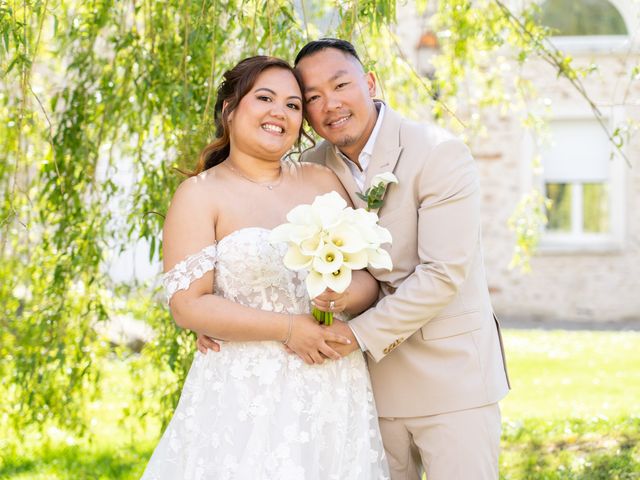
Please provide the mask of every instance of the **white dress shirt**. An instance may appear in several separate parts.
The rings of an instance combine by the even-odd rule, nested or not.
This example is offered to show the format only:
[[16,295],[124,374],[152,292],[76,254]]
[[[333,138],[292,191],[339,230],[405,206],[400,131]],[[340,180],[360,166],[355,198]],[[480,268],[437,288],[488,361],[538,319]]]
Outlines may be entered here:
[[366,190],[364,183],[366,178],[367,170],[372,156],[375,143],[381,127],[385,109],[385,105],[382,103],[376,103],[381,108],[379,108],[377,120],[367,142],[359,155],[358,159],[361,169],[352,161],[337,148],[339,147],[334,147],[339,157],[343,159],[349,168],[353,176],[355,181],[361,192]]

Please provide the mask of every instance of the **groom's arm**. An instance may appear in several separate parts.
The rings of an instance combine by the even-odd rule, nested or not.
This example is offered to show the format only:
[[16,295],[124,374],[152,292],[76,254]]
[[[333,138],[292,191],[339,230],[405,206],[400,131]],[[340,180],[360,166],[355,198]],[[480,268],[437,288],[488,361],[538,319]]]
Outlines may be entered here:
[[418,234],[418,254],[420,261],[413,272],[400,285],[394,293],[381,299],[375,307],[352,319],[349,325],[366,346],[368,352],[377,363],[388,353],[436,316],[456,297],[459,287],[465,280],[474,257],[479,253],[480,221],[480,195],[477,168],[468,148],[460,140],[449,140],[438,145],[432,150],[423,167],[419,180]]

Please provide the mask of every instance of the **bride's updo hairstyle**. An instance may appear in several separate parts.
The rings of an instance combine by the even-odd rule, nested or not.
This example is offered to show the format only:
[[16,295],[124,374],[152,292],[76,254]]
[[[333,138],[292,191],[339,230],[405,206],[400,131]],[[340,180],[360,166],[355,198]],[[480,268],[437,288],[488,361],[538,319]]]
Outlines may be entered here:
[[[217,96],[214,111],[215,132],[216,136],[215,140],[204,148],[201,153],[196,167],[192,175],[196,175],[214,166],[219,164],[227,158],[230,152],[230,137],[228,120],[229,114],[235,110],[244,96],[248,94],[253,87],[259,75],[266,70],[272,68],[278,68],[290,71],[295,78],[302,92],[302,83],[298,73],[284,60],[268,56],[253,56],[242,60],[233,68],[225,72],[223,76],[224,80],[217,89]],[[301,125],[296,144],[299,147],[303,129]]]

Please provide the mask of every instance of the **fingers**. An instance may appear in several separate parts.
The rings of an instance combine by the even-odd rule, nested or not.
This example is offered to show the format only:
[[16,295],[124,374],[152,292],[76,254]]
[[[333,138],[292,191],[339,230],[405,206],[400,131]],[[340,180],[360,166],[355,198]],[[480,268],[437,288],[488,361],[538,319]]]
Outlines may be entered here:
[[330,359],[335,360],[339,360],[341,357],[342,359],[341,355],[325,343],[320,349],[320,352],[325,356]]
[[324,363],[325,357],[318,351],[313,351],[315,352],[311,352],[310,356],[313,361],[314,364],[320,364]]
[[349,345],[352,343],[350,339],[344,336],[334,333],[330,332],[326,332],[325,339],[326,342],[333,342],[345,345]]
[[208,336],[204,335],[198,335],[197,344],[198,349],[201,353],[206,354],[208,350],[212,350],[216,352],[220,352],[220,345]]
[[207,353],[207,349],[205,345],[204,345],[202,341],[204,337],[203,335],[199,335],[198,334],[196,343],[197,349],[200,353],[205,354]]
[[321,296],[315,298],[312,302],[319,310],[327,312],[339,313],[343,312],[346,308],[347,304],[346,297],[340,294],[342,296],[336,296],[337,294],[332,294],[333,298],[322,299]]

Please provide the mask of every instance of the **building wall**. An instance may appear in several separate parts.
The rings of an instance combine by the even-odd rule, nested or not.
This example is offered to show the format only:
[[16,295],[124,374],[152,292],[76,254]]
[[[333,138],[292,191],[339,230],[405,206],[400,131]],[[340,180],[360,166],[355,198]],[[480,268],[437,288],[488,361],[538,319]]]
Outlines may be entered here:
[[[530,153],[526,149],[527,135],[515,117],[488,116],[487,121],[491,136],[474,141],[473,148],[480,168],[483,193],[483,228],[488,278],[495,310],[504,316],[570,320],[613,321],[640,319],[640,216],[637,212],[640,207],[640,135],[636,134],[625,147],[625,152],[632,165],[630,169],[620,157],[613,159],[622,171],[623,183],[618,186],[624,189],[622,207],[624,231],[619,245],[592,251],[578,247],[561,251],[545,247],[543,240],[531,262],[531,272],[526,274],[508,267],[515,242],[514,234],[507,228],[507,222],[521,196],[529,190],[533,176]],[[584,83],[591,95],[605,109],[612,103],[612,95],[615,90],[624,90],[628,84],[628,69],[622,68],[623,57],[584,55],[580,62],[594,59],[601,67],[602,74],[589,79]],[[530,66],[526,73],[537,85],[541,96],[550,99],[555,111],[584,109],[584,104],[566,80],[556,80],[554,73],[541,62]],[[618,119],[630,118],[640,122],[640,85],[635,81],[627,97],[628,105],[620,108]]]
[[[481,115],[488,135],[472,137],[470,143],[481,174],[484,249],[489,285],[495,310],[502,317],[544,320],[571,320],[605,322],[640,320],[640,206],[640,131],[625,146],[625,152],[632,165],[630,169],[621,158],[614,159],[621,171],[622,182],[615,189],[623,188],[621,208],[623,232],[617,245],[588,250],[584,248],[553,249],[541,244],[531,261],[531,273],[509,268],[515,244],[515,234],[509,230],[507,223],[520,199],[529,191],[535,182],[530,135],[521,125],[521,112],[499,113],[485,110]],[[589,45],[579,39],[561,46],[574,56],[577,65],[599,64],[601,70],[583,80],[589,94],[607,114],[616,107],[615,123],[628,118],[640,123],[640,81],[630,82],[630,69],[640,58],[638,46],[639,38],[635,38],[636,45],[617,47],[605,38]],[[522,73],[533,82],[539,93],[539,105],[550,105],[553,112],[589,112],[588,106],[566,79],[558,79],[552,68],[540,61],[531,61]],[[411,6],[407,5],[399,10],[399,32],[407,58],[416,58],[415,49],[425,22],[412,13]],[[632,38],[639,35],[631,29],[638,24],[640,6],[632,2],[616,1],[617,5],[626,20]],[[539,115],[546,115],[545,109],[540,108]]]

